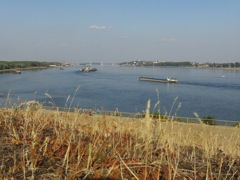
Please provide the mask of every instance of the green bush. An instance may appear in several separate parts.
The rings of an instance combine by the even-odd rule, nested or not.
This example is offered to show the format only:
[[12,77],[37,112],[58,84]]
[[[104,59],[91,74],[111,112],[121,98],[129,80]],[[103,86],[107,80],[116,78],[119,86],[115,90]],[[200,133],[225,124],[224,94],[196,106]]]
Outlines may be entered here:
[[216,125],[215,118],[213,116],[209,115],[202,117],[203,124],[204,123],[210,125]]

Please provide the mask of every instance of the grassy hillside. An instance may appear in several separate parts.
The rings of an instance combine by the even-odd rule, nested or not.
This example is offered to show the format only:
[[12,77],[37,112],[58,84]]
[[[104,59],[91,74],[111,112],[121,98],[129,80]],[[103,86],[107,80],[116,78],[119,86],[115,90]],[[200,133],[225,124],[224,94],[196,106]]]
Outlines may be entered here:
[[[1,144],[0,153],[0,173],[3,179],[107,179],[218,179],[240,179],[240,129],[236,127],[224,127],[210,126],[203,123],[199,124],[190,124],[170,121],[164,122],[150,118],[147,110],[146,117],[141,119],[137,119],[100,115],[93,115],[86,113],[81,113],[77,110],[73,112],[47,111],[41,108],[41,105],[34,101],[23,103],[19,107],[10,109],[0,108],[0,140]],[[22,110],[23,105],[26,109]]]

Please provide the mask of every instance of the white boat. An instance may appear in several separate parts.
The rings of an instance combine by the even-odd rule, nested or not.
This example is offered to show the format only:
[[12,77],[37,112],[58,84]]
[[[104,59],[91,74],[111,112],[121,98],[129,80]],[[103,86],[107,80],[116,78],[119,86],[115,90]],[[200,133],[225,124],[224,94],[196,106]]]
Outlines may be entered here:
[[15,70],[17,71],[12,71],[13,74],[21,74],[21,71],[19,70]]
[[86,67],[87,68],[80,69],[80,71],[85,72],[90,72],[97,71],[97,69],[96,68]]
[[167,81],[169,82],[176,83],[179,81],[175,79],[170,77],[167,77]]

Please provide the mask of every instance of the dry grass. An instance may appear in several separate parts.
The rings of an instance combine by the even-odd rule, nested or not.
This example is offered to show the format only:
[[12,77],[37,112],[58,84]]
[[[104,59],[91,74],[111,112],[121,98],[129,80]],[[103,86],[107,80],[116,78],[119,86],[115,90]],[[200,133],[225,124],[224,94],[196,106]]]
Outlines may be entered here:
[[80,114],[78,111],[74,112],[46,111],[39,105],[32,107],[31,102],[24,104],[28,107],[24,110],[18,108],[6,109],[0,109],[0,169],[1,179],[185,179],[240,179],[240,128],[210,126],[203,124],[190,124],[175,122],[163,122],[151,119],[147,110],[146,118],[140,119],[135,119],[112,116]]

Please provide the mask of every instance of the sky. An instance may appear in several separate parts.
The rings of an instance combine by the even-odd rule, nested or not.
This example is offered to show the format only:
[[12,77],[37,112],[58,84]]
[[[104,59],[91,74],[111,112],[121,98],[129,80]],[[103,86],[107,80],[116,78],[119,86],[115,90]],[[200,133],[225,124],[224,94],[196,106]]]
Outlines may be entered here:
[[86,62],[110,62],[114,63],[138,60],[161,61],[173,61],[175,62],[186,61],[203,63],[208,62],[220,63],[231,62],[240,62],[240,0],[0,0],[0,60],[11,61],[20,61],[25,60],[69,62],[77,63]]

